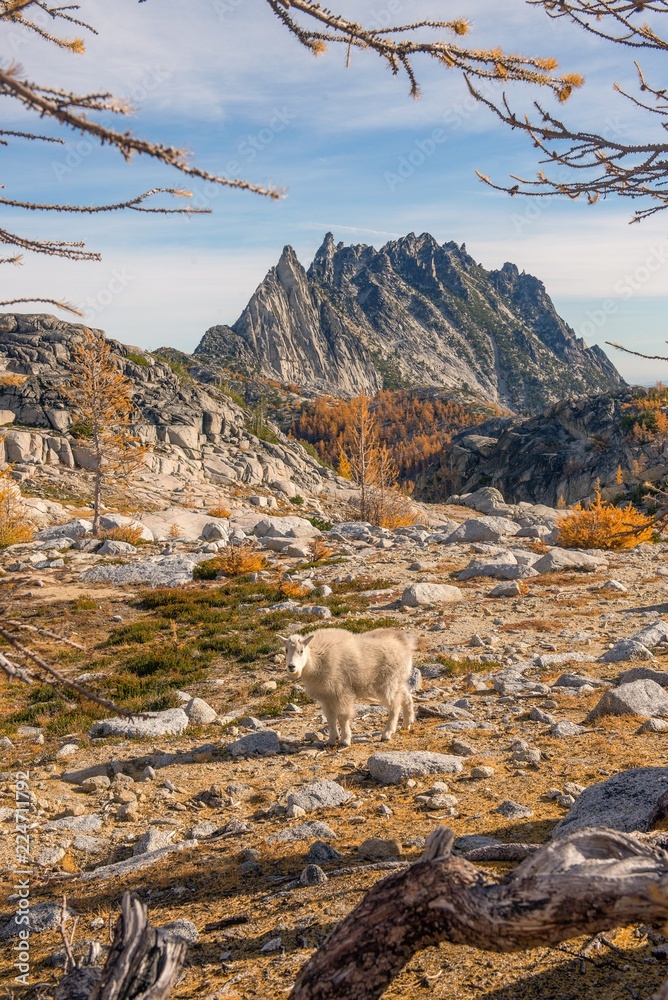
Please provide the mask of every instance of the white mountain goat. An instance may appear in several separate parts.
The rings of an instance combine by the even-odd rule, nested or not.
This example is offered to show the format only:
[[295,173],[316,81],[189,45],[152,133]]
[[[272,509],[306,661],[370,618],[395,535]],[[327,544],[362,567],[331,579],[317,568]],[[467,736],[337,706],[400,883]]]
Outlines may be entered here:
[[300,679],[308,695],[322,707],[329,729],[329,745],[336,744],[341,729],[341,744],[346,747],[352,742],[351,723],[355,716],[355,702],[373,699],[388,708],[388,720],[381,739],[390,740],[396,731],[401,712],[403,728],[409,728],[415,718],[412,698],[408,683],[412,667],[412,657],[418,642],[414,636],[392,628],[382,628],[359,634],[333,628],[320,630],[303,636],[295,634],[287,638],[279,636],[286,648],[286,663],[289,674]]

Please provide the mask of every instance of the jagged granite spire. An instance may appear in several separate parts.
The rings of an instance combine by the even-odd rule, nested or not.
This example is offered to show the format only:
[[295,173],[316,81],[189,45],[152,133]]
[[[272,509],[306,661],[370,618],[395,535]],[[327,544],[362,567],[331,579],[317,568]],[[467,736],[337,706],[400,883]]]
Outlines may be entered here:
[[518,412],[536,412],[551,402],[568,395],[605,391],[624,384],[607,356],[597,347],[589,348],[559,316],[541,281],[508,263],[496,271],[488,271],[476,263],[464,247],[450,241],[440,245],[430,234],[409,234],[376,250],[373,246],[336,244],[332,233],[327,233],[307,273],[291,247],[285,248],[276,267],[270,270],[233,327],[212,327],[195,352],[209,360],[242,362],[250,369],[321,392],[346,395],[399,386],[454,388],[467,391]]

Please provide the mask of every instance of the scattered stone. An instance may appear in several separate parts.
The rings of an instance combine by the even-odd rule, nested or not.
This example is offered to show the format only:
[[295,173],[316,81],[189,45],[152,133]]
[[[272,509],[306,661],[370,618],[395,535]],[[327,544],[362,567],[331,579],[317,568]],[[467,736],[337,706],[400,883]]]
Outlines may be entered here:
[[649,660],[653,659],[653,655],[650,650],[643,644],[633,639],[623,639],[618,642],[610,649],[605,652],[600,658],[600,662],[618,662],[644,660]]
[[637,731],[638,733],[651,732],[653,733],[662,732],[668,729],[668,722],[662,719],[656,718],[651,718],[641,725]]
[[471,769],[471,777],[477,780],[487,779],[493,777],[495,770],[492,766],[480,765]]
[[190,839],[197,840],[206,839],[216,833],[218,829],[218,825],[208,820],[202,820],[195,824],[187,833],[187,838]]
[[306,857],[307,864],[322,865],[331,864],[332,861],[338,861],[344,856],[330,844],[326,844],[324,840],[317,840],[309,848]]
[[319,809],[340,806],[350,801],[353,797],[352,793],[336,782],[328,779],[323,780],[306,785],[294,792],[289,793],[287,799],[288,808],[295,806],[302,808],[307,814]]
[[491,598],[512,598],[522,596],[522,589],[520,583],[517,581],[509,581],[498,584],[488,595]]
[[122,861],[99,867],[89,872],[85,872],[78,876],[81,881],[91,881],[99,879],[104,880],[123,877],[128,874],[132,874],[147,867],[151,866],[171,854],[191,849],[196,846],[196,842],[187,840],[177,844],[135,856]]
[[300,885],[305,886],[313,886],[322,884],[328,881],[328,877],[324,871],[316,864],[308,864],[303,870],[300,875],[299,880]]
[[309,840],[314,838],[319,840],[326,839],[336,839],[336,834],[328,825],[321,821],[314,820],[310,820],[295,827],[280,831],[269,836],[266,840],[267,844],[287,843],[305,840]]
[[130,543],[118,540],[106,539],[98,550],[98,555],[113,555],[130,554],[138,552],[136,546]]
[[264,944],[260,949],[260,954],[271,954],[282,950],[283,948],[282,938],[279,936],[271,939]]
[[605,692],[601,699],[587,717],[586,721],[590,722],[602,717],[610,715],[636,715],[647,718],[668,716],[668,695],[664,689],[654,681],[646,679],[631,682]]
[[[39,933],[57,928],[60,922],[62,914],[62,902],[43,902],[30,907],[28,911],[28,924],[31,933]],[[0,929],[0,939],[5,939],[17,936],[26,926],[23,922],[17,923],[16,914],[2,925]],[[72,911],[68,906],[67,912],[70,917],[74,915]]]
[[629,636],[629,639],[638,642],[650,649],[659,643],[668,639],[668,624],[660,620],[643,628]]
[[82,781],[81,786],[84,792],[91,794],[106,790],[110,787],[111,781],[107,775],[97,775],[99,776],[88,777]]
[[61,861],[65,855],[65,851],[61,848],[57,847],[56,848],[44,847],[34,855],[34,862],[38,867],[45,868],[53,867]]
[[500,814],[505,818],[509,820],[530,819],[534,814],[533,810],[512,800],[505,800],[493,811]]
[[459,757],[426,751],[397,751],[373,754],[367,761],[367,769],[376,780],[384,784],[399,784],[407,779],[430,774],[442,774],[459,773],[462,769],[462,761]]
[[557,738],[565,738],[576,737],[586,735],[587,730],[569,720],[562,720],[553,725],[549,731],[550,735]]
[[279,752],[280,748],[280,743],[278,733],[273,730],[267,729],[262,729],[248,734],[237,740],[228,746],[228,750],[233,757],[249,756],[253,754],[275,754]]
[[594,572],[607,568],[607,562],[604,557],[590,555],[582,551],[558,548],[553,548],[532,565],[538,573],[542,574],[569,570],[585,572]]
[[506,536],[516,535],[520,529],[519,525],[506,517],[484,516],[480,518],[472,518],[465,521],[449,536],[448,542],[499,542]]
[[186,715],[190,724],[199,726],[208,725],[214,722],[218,718],[218,713],[203,699],[196,697],[191,699],[183,706]]
[[172,940],[183,940],[190,944],[196,943],[199,939],[199,931],[193,922],[184,918],[178,918],[159,928],[166,936]]
[[394,839],[388,839],[373,837],[364,841],[358,848],[358,852],[362,857],[371,861],[379,861],[395,859],[401,856],[402,850],[400,843]]
[[46,824],[45,831],[59,831],[66,830],[75,831],[83,833],[94,833],[99,831],[103,825],[103,821],[101,816],[97,814],[86,814],[88,815],[67,816],[61,817]]
[[612,579],[605,582],[599,589],[607,591],[620,593],[624,594],[628,593],[628,588],[619,581],[615,579]]
[[531,721],[539,722],[550,725],[553,725],[557,722],[556,717],[537,707],[532,707],[529,717]]
[[668,687],[668,671],[663,671],[657,670],[651,667],[644,667],[640,666],[631,668],[620,675],[617,679],[617,684],[620,685],[635,681],[648,679],[653,681],[663,687]]
[[176,830],[172,829],[158,829],[152,826],[133,846],[132,852],[134,857],[156,851],[171,846]]
[[435,583],[421,582],[407,587],[402,594],[401,604],[406,607],[417,607],[425,605],[434,605],[458,602],[464,600],[464,596],[458,587]]
[[557,838],[586,827],[606,827],[628,833],[636,831],[647,832],[665,816],[668,799],[668,768],[664,767],[631,768],[604,781],[590,786],[581,793],[573,807],[552,832],[552,838]]
[[57,760],[61,760],[73,755],[79,751],[79,745],[74,743],[67,743],[58,749],[55,756]]

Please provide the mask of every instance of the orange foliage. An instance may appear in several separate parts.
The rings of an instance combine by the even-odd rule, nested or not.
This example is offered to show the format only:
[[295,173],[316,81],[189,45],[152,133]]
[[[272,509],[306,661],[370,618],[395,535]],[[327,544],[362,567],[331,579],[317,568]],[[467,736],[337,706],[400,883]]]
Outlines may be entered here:
[[[465,427],[480,423],[485,417],[468,409],[463,405],[434,395],[425,396],[405,390],[384,390],[368,402],[376,423],[379,443],[389,448],[400,480],[404,482],[413,479],[426,470],[443,451],[453,434]],[[355,414],[356,401],[321,397],[301,409],[293,424],[293,436],[306,440],[315,446],[321,458],[332,466],[340,468],[340,458],[343,452],[348,458],[350,431]]]
[[584,507],[580,502],[561,518],[558,525],[558,545],[569,548],[629,549],[652,538],[653,530],[651,518],[635,509],[631,505],[621,508],[603,500],[599,489],[589,507]]
[[230,510],[223,506],[219,505],[211,508],[208,512],[210,516],[218,518],[228,518],[231,514]]

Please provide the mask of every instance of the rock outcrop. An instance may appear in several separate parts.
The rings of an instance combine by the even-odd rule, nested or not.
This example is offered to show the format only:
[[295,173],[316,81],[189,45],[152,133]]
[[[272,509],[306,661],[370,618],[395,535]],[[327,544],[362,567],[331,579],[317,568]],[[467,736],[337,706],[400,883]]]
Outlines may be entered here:
[[[276,432],[274,442],[260,440],[246,429],[246,412],[221,392],[190,379],[145,351],[110,341],[122,371],[135,384],[133,399],[138,413],[136,430],[151,449],[146,463],[151,472],[166,475],[180,475],[224,485],[233,483],[264,484],[288,482],[297,477],[300,487],[317,491],[324,470],[294,442]],[[15,479],[28,478],[35,465],[90,468],[91,459],[84,440],[78,438],[64,389],[72,378],[71,346],[84,328],[46,315],[0,314],[0,414],[6,415],[0,433],[0,462],[13,463]]]
[[286,247],[277,265],[269,271],[235,325],[213,327],[206,333],[195,353],[200,362],[225,365],[247,373],[256,372],[326,394],[373,393],[384,387],[420,386],[460,389],[518,412],[535,412],[562,396],[617,388],[624,382],[601,349],[587,347],[558,315],[542,283],[508,262],[499,271],[486,271],[461,247],[451,241],[440,246],[432,236],[411,234],[377,249],[367,245],[345,246],[328,234],[307,272],[290,246]]
[[625,431],[623,406],[644,390],[627,388],[615,392],[562,400],[532,418],[496,418],[454,436],[444,462],[458,491],[464,493],[484,485],[496,487],[510,503],[526,502],[556,505],[560,499],[570,504],[592,495],[599,479],[605,496],[617,495],[643,482],[660,482],[668,476],[668,442],[663,434],[644,441]]

